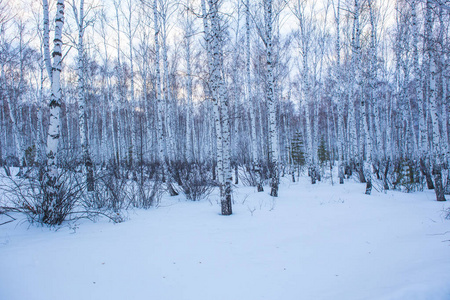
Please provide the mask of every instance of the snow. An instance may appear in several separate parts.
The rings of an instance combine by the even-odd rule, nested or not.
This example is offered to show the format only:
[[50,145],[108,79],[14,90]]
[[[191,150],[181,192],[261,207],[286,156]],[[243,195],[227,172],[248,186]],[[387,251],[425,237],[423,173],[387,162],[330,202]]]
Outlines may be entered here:
[[80,221],[55,231],[44,227],[31,226],[25,221],[0,226],[0,299],[8,300],[73,299],[133,299],[216,300],[243,299],[247,300],[274,299],[385,299],[450,299],[450,220],[446,220],[444,210],[450,208],[449,203],[436,203],[434,191],[427,191],[408,194],[394,191],[380,192],[374,190],[371,196],[364,195],[365,185],[353,182],[333,186],[327,181],[312,186],[305,177],[298,183],[282,182],[278,199],[271,198],[266,192],[257,194],[253,188],[239,186],[234,193],[234,215],[226,217],[219,215],[220,209],[216,194],[201,202],[189,202],[180,197],[164,198],[158,208],[131,211],[126,222],[115,225],[104,219],[96,223]]

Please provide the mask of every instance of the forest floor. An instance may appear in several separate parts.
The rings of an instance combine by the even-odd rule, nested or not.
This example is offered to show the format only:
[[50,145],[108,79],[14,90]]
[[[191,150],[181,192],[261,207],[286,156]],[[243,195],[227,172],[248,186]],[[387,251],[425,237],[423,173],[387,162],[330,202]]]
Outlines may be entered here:
[[128,221],[115,225],[103,219],[95,223],[85,220],[62,227],[58,230],[28,225],[26,219],[0,226],[0,300],[44,300],[137,299],[180,300],[271,300],[328,299],[332,300],[373,299],[450,299],[450,220],[444,219],[450,203],[437,203],[433,190],[408,194],[394,191],[381,192],[374,190],[371,196],[364,195],[364,185],[350,180],[341,185],[322,182],[312,186],[305,177],[295,184],[284,180],[280,187],[279,198],[274,199],[266,192],[256,193],[254,188],[238,186],[234,192],[234,213],[230,216],[221,216],[216,193],[201,202],[188,202],[181,196],[163,198],[158,208],[128,211]]

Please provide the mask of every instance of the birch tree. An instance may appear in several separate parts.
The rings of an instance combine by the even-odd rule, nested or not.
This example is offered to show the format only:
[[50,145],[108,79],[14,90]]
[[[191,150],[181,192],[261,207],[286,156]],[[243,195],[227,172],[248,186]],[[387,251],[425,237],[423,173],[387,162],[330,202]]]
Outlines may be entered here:
[[429,100],[432,129],[431,138],[432,148],[431,159],[434,177],[435,192],[437,201],[445,201],[442,179],[442,161],[441,138],[439,124],[438,99],[437,82],[437,72],[436,63],[437,59],[435,51],[431,47],[431,36],[433,24],[431,13],[432,7],[431,0],[427,0],[426,7],[427,5],[427,16],[426,25],[428,34],[424,37],[427,41],[427,49],[426,47],[427,58],[429,65]]
[[437,72],[436,68],[435,57],[431,57],[430,64],[430,86],[429,90],[430,96],[430,110],[432,125],[432,157],[433,169],[435,188],[435,192],[437,201],[446,201],[444,194],[442,179],[442,157],[440,136],[439,123],[439,116],[437,104],[437,89],[436,85],[437,79]]
[[159,16],[159,26],[162,50],[162,63],[163,67],[162,86],[162,95],[164,103],[164,112],[165,116],[164,120],[166,137],[166,144],[167,158],[169,163],[175,159],[175,155],[174,153],[175,147],[173,129],[174,110],[173,107],[174,105],[171,92],[169,64],[167,39],[169,34],[169,18],[173,12],[174,8],[174,3],[170,0],[159,0],[159,6],[158,12]]
[[[213,112],[212,116],[216,135],[216,149],[217,177],[219,185],[223,185],[225,181],[224,179],[223,164],[223,145],[222,141],[218,137],[222,135],[221,124],[221,119],[220,115],[219,104],[216,97],[215,99],[210,91],[213,88],[209,86],[206,87],[205,96],[211,98]],[[208,80],[211,81],[213,66],[212,38],[209,21],[209,13],[206,8],[206,0],[201,0],[201,5],[202,17],[204,32],[204,37],[206,45],[207,71],[209,76]],[[215,178],[215,171],[213,166],[213,178]],[[211,143],[211,149],[213,146]],[[212,148],[210,152],[213,152]]]
[[[158,117],[157,125],[158,147],[158,159],[163,168],[163,178],[165,179],[170,195],[174,196],[178,194],[175,190],[172,184],[171,175],[168,169],[168,163],[170,159],[167,150],[167,128],[164,128],[164,121],[166,116],[167,119],[166,110],[166,104],[164,101],[164,92],[162,89],[162,84],[160,64],[161,63],[160,54],[160,16],[158,6],[158,1],[154,0],[153,7],[155,34],[154,33],[155,49],[156,88],[157,106],[157,113]],[[167,127],[168,122],[165,123]]]
[[[356,49],[358,74],[357,79],[359,81],[360,89],[360,93],[359,95],[361,103],[360,111],[360,115],[362,127],[363,130],[359,130],[363,140],[363,145],[360,146],[362,151],[361,160],[363,161],[362,166],[366,183],[366,194],[370,195],[372,188],[372,159],[373,155],[372,148],[372,141],[369,130],[369,120],[370,116],[367,116],[366,103],[362,88],[362,65],[360,37],[360,33],[359,12],[358,0],[355,0],[355,11],[356,33]],[[374,37],[372,37],[372,47],[375,47]],[[371,103],[369,98],[369,108]],[[374,34],[374,29],[373,27],[372,34]],[[371,92],[373,92],[374,87],[373,87]]]
[[[210,23],[210,31],[206,32],[209,26],[205,30],[205,34],[209,34],[207,41],[208,45],[210,68],[209,81],[211,92],[211,96],[215,109],[215,113],[216,137],[217,141],[219,182],[221,190],[221,211],[222,215],[232,215],[232,209],[231,197],[232,189],[231,151],[231,143],[228,100],[226,93],[225,84],[222,75],[223,68],[222,59],[222,50],[220,18],[219,13],[220,1],[214,0],[208,0],[209,10],[207,14],[208,18],[206,21]],[[219,149],[221,148],[222,152],[222,161],[218,160],[220,159]],[[205,13],[205,4],[202,0],[202,9]],[[207,15],[203,14],[203,18]]]
[[50,111],[50,117],[47,141],[47,148],[46,152],[47,158],[47,179],[46,183],[47,187],[45,203],[47,215],[43,216],[43,223],[58,223],[62,220],[57,220],[56,210],[63,204],[58,202],[62,199],[59,199],[57,195],[58,181],[58,170],[57,161],[58,145],[61,132],[60,120],[60,116],[62,100],[61,86],[62,52],[62,29],[64,22],[64,0],[57,0],[55,22],[54,45],[52,53],[53,62],[50,60],[49,39],[49,6],[47,0],[43,0],[44,18],[44,52],[48,75],[51,80],[51,97],[49,105]]
[[184,41],[185,49],[186,71],[186,139],[186,148],[185,152],[186,162],[191,163],[194,159],[194,155],[193,146],[194,142],[193,125],[193,101],[192,97],[193,89],[193,79],[191,58],[192,54],[192,39],[194,35],[194,24],[190,10],[190,0],[186,0],[185,20],[183,25],[184,29],[185,43]]
[[[6,100],[6,106],[8,110],[8,116],[11,123],[12,137],[16,156],[18,159],[20,169],[18,175],[22,177],[22,169],[24,165],[24,152],[21,144],[22,142],[19,130],[19,126],[17,118],[17,114],[20,109],[20,87],[22,80],[22,76],[20,76],[19,82],[19,86],[16,87],[13,82],[8,83],[6,75],[7,62],[12,60],[15,55],[19,56],[19,59],[22,60],[22,53],[23,31],[19,28],[19,55],[12,53],[9,46],[10,42],[6,40],[5,32],[5,28],[2,28],[1,33],[2,54],[1,65],[1,71],[2,93],[3,101]],[[22,74],[23,70],[21,67],[20,73]]]
[[270,168],[271,172],[271,191],[270,195],[274,197],[278,197],[279,173],[278,158],[279,160],[279,153],[277,115],[277,105],[274,92],[273,61],[273,45],[272,47],[273,39],[273,13],[272,0],[266,0],[264,3],[264,38],[266,61],[266,99],[268,108],[269,130],[269,143],[270,155],[269,155],[271,164]]
[[77,45],[78,57],[77,61],[78,89],[78,110],[80,138],[81,147],[84,166],[84,172],[86,177],[87,189],[90,192],[94,191],[94,186],[93,165],[90,154],[89,147],[89,143],[87,137],[87,131],[86,127],[87,121],[85,109],[86,109],[85,85],[84,81],[85,79],[84,68],[85,70],[84,61],[85,56],[84,53],[84,34],[86,27],[84,9],[84,0],[79,0],[79,9],[78,9],[74,0],[73,0],[72,5],[78,31],[78,41]]
[[253,98],[252,89],[251,66],[251,42],[250,17],[251,19],[250,10],[250,2],[251,1],[247,0],[245,5],[246,9],[246,20],[245,18],[246,26],[246,90],[246,102],[249,108],[250,114],[250,119],[252,153],[252,158],[253,170],[255,174],[255,183],[257,187],[257,191],[261,193],[264,189],[262,184],[260,160],[258,152],[258,142],[256,126],[256,104]]
[[412,25],[412,33],[413,39],[412,43],[413,51],[413,64],[415,79],[415,91],[417,100],[418,110],[418,116],[419,132],[418,136],[419,154],[420,159],[424,159],[423,158],[427,150],[426,118],[424,112],[423,85],[422,78],[422,74],[419,62],[418,40],[419,34],[417,18],[417,12],[416,8],[417,0],[413,0],[411,3]]
[[128,45],[129,49],[128,54],[130,69],[130,98],[131,112],[130,110],[131,118],[131,144],[129,148],[129,164],[131,169],[133,173],[133,178],[136,179],[136,172],[135,167],[138,161],[136,139],[136,135],[137,131],[136,126],[136,111],[137,105],[135,97],[135,83],[134,60],[134,53],[133,40],[136,34],[139,25],[133,24],[133,20],[136,20],[135,15],[139,14],[134,14],[135,6],[132,0],[126,0],[127,11],[122,12],[125,18],[126,26],[126,35],[128,39]]
[[340,72],[341,64],[340,66],[341,56],[340,28],[340,0],[337,1],[337,7],[333,6],[335,16],[336,30],[336,42],[335,46],[336,56],[335,77],[337,85],[338,116],[338,167],[338,171],[339,183],[342,184],[344,183],[344,161],[343,163],[344,155],[344,104],[343,93],[341,93],[341,76]]

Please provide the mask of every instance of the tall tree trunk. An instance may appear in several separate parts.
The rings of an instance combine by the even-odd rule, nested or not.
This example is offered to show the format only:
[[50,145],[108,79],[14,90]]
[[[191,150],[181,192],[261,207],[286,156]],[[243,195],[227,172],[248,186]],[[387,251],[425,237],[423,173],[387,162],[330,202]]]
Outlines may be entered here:
[[[156,89],[158,119],[157,124],[158,148],[158,160],[162,166],[163,172],[163,178],[166,182],[168,190],[171,196],[179,195],[174,188],[172,184],[171,175],[168,166],[169,159],[167,151],[167,140],[166,136],[167,128],[164,128],[164,122],[167,117],[165,113],[166,104],[164,100],[164,93],[161,86],[160,54],[160,43],[159,39],[160,29],[160,21],[158,8],[157,4],[157,0],[154,0],[153,5],[154,16],[155,32],[154,41],[155,39],[156,67],[156,81],[157,91]],[[166,127],[168,124],[166,121]]]
[[265,18],[265,35],[266,57],[266,81],[267,79],[266,95],[268,106],[268,112],[270,155],[269,155],[271,162],[271,191],[270,195],[274,197],[278,197],[279,173],[278,159],[279,157],[278,140],[277,111],[277,105],[274,93],[273,61],[272,52],[273,35],[272,24],[273,26],[272,0],[264,0]]
[[78,54],[77,68],[78,82],[78,110],[80,139],[84,169],[84,173],[86,177],[87,189],[88,193],[94,191],[94,184],[93,165],[89,151],[89,142],[87,136],[87,132],[86,123],[87,125],[86,108],[85,86],[84,79],[85,81],[84,66],[84,48],[83,39],[85,27],[84,18],[84,0],[80,0],[79,5],[79,12],[74,4],[73,6],[74,14],[76,19],[78,30],[78,42],[77,46]]
[[[423,72],[422,83],[421,83],[424,87],[424,95],[429,98],[430,96],[429,86],[430,82],[431,54],[431,43],[433,22],[432,15],[432,4],[430,0],[427,0],[426,3],[425,18],[423,46],[424,57],[423,58]],[[427,134],[426,146],[426,150],[425,154],[421,159],[422,172],[423,172],[426,178],[428,189],[434,189],[434,186],[431,174],[431,163],[430,158],[428,154],[430,151],[430,145],[429,140],[431,135]],[[429,100],[422,103],[424,104],[423,108],[425,116],[424,117],[424,127],[427,128],[427,120],[426,115],[428,114],[428,110],[427,106],[429,106],[431,101]],[[420,102],[419,105],[420,108]]]
[[[9,117],[11,121],[12,131],[12,138],[14,142],[15,150],[19,163],[20,170],[18,176],[22,176],[22,169],[24,165],[24,151],[22,150],[21,141],[19,130],[18,121],[16,117],[18,110],[19,112],[19,107],[15,107],[9,94],[8,91],[5,91],[3,96],[6,98],[6,102],[9,114]],[[6,85],[6,79],[5,74],[4,67],[2,67],[2,82]],[[16,97],[18,93],[14,93]]]
[[215,0],[208,0],[209,6],[209,16],[211,27],[210,37],[208,39],[212,62],[210,73],[210,83],[212,94],[212,99],[214,106],[218,108],[218,112],[215,114],[218,151],[221,143],[222,144],[223,158],[221,167],[218,157],[219,175],[222,168],[222,178],[223,182],[221,194],[221,209],[222,215],[232,215],[232,209],[231,197],[232,187],[231,152],[231,147],[230,128],[228,112],[228,101],[226,94],[225,84],[222,77],[222,53],[220,39],[220,23],[218,14],[219,8],[219,3]]
[[[54,47],[52,52],[53,62],[51,65],[51,72],[49,76],[51,79],[51,97],[49,105],[50,111],[50,117],[47,141],[47,178],[46,187],[47,185],[46,203],[48,214],[43,216],[43,223],[63,222],[61,220],[56,220],[55,210],[63,204],[58,203],[60,200],[57,195],[57,182],[59,174],[57,164],[58,145],[61,132],[60,123],[60,115],[62,102],[60,74],[61,74],[62,46],[62,29],[64,22],[64,0],[57,0],[57,10],[55,20],[55,28]],[[48,4],[47,0],[43,0],[44,6],[44,28],[48,28]],[[44,30],[44,44],[48,45],[49,34],[48,30]],[[47,64],[50,64],[49,50],[45,50]]]
[[154,37],[155,47],[155,66],[156,80],[157,116],[157,125],[158,147],[158,159],[160,163],[163,167],[163,177],[166,176],[167,168],[165,158],[165,137],[163,125],[164,108],[162,95],[160,63],[160,52],[159,35],[160,33],[157,0],[154,0],[153,6],[154,14],[154,21],[155,33]]
[[341,66],[340,63],[341,58],[340,54],[341,50],[340,37],[340,0],[338,0],[337,7],[335,10],[336,32],[336,46],[335,44],[336,58],[335,77],[338,83],[337,93],[338,109],[338,124],[337,128],[338,146],[338,171],[339,183],[342,184],[344,183],[344,161],[343,163],[344,155],[344,105],[343,101],[344,101],[340,86],[342,84],[341,80],[340,71]]
[[[187,71],[186,86],[187,91],[186,106],[186,147],[185,154],[186,160],[189,164],[194,160],[193,147],[193,126],[192,122],[193,118],[193,112],[192,89],[193,81],[192,81],[191,58],[191,39],[194,33],[192,28],[193,22],[190,17],[190,13],[189,10],[186,10],[186,17],[185,40],[186,62]],[[189,9],[190,4],[190,0],[186,0],[186,5]]]
[[444,194],[444,190],[442,180],[442,157],[440,141],[439,122],[439,115],[438,111],[436,81],[437,77],[436,70],[436,65],[434,57],[430,57],[430,112],[432,123],[432,153],[433,171],[435,187],[435,192],[437,201],[446,201]]
[[128,9],[127,26],[128,32],[127,32],[129,43],[129,52],[130,74],[130,85],[131,125],[131,142],[130,149],[132,153],[129,158],[129,164],[133,175],[133,179],[137,180],[136,170],[137,168],[138,158],[136,138],[137,131],[136,112],[137,105],[135,97],[135,85],[134,62],[133,40],[136,30],[133,26],[132,21],[134,9],[133,5],[131,0],[127,1]]
[[[224,177],[223,164],[223,148],[222,137],[221,119],[218,100],[217,95],[209,95],[212,101],[213,109],[213,116],[215,128],[216,136],[217,176],[218,182],[221,189],[221,193],[223,192],[222,187],[225,181]],[[209,20],[209,14],[206,9],[206,0],[201,0],[204,31],[206,43],[207,52],[208,72],[210,75],[210,86],[213,81],[212,75],[214,67],[213,53],[212,44],[212,28],[210,31]],[[211,85],[208,89],[211,89],[211,93],[213,93]]]
[[261,176],[261,170],[260,161],[258,153],[258,143],[256,125],[256,105],[253,98],[252,93],[251,70],[251,56],[250,33],[250,1],[246,0],[246,101],[249,108],[250,114],[251,143],[252,153],[252,165],[253,171],[255,175],[255,183],[257,187],[257,191],[260,192],[264,191]]
[[[37,160],[40,167],[42,167],[45,161],[45,154],[43,124],[43,106],[44,100],[43,96],[44,82],[44,67],[42,64],[40,70],[40,75],[39,98],[37,106],[37,143],[36,147],[37,151]],[[41,50],[41,55],[43,54]],[[43,64],[43,59],[42,62]]]
[[167,1],[159,2],[165,4],[165,6],[160,7],[160,26],[162,42],[162,50],[163,72],[163,89],[162,94],[164,98],[165,112],[165,116],[166,148],[166,158],[169,164],[175,159],[175,145],[174,138],[172,130],[173,115],[174,108],[173,107],[171,91],[170,85],[169,70],[168,54],[167,37],[168,33],[167,22],[168,5]]

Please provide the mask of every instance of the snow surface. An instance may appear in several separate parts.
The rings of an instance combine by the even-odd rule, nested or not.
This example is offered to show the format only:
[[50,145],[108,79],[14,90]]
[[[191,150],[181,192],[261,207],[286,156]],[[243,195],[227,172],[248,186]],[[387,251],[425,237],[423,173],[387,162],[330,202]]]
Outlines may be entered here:
[[332,186],[329,182],[312,185],[304,177],[298,183],[283,182],[280,188],[280,197],[274,200],[266,193],[256,193],[252,187],[237,187],[234,194],[234,215],[226,217],[219,215],[220,207],[217,203],[217,194],[202,202],[187,202],[182,197],[164,198],[159,208],[131,211],[126,222],[116,225],[103,220],[96,223],[81,221],[56,231],[41,227],[29,226],[26,221],[0,226],[0,300],[100,299],[247,300],[331,299],[335,300],[368,299],[440,299],[450,299],[450,221],[445,219],[444,209],[448,209],[450,205],[436,202],[434,192],[428,191],[409,194],[397,192],[374,192],[371,196],[364,195],[364,185],[352,182]]

